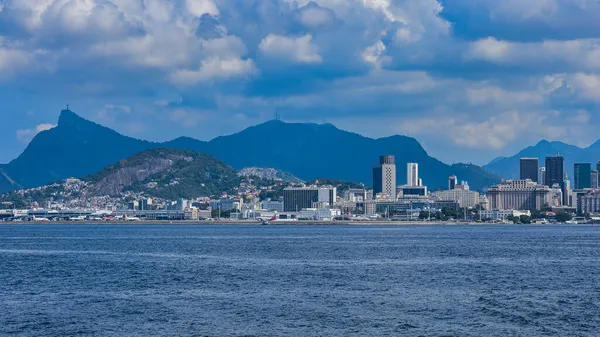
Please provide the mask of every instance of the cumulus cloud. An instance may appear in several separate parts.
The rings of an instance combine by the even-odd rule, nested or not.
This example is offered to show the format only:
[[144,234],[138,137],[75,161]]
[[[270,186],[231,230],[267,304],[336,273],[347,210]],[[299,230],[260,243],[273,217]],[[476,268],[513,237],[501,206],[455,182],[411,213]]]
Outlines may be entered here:
[[16,131],[16,135],[19,142],[26,144],[28,144],[38,133],[49,130],[55,127],[56,127],[56,125],[50,124],[40,124],[35,127],[36,128],[28,129],[20,129]]
[[262,40],[259,46],[259,48],[265,55],[273,57],[300,63],[319,63],[323,61],[321,56],[317,52],[316,48],[312,43],[312,36],[308,34],[300,37],[290,37],[274,35],[269,35]]
[[[594,0],[479,1],[467,0],[247,0],[135,0],[0,0],[0,94],[21,111],[36,110],[36,116],[55,117],[54,111],[42,112],[35,102],[39,99],[60,105],[75,98],[86,103],[89,117],[126,133],[148,138],[180,136],[164,127],[167,122],[202,135],[232,132],[272,117],[276,111],[289,120],[339,122],[342,127],[373,136],[385,136],[400,132],[417,135],[422,142],[445,149],[481,150],[482,156],[495,156],[540,136],[583,143],[595,141],[594,130],[600,123],[600,4]],[[31,139],[38,129],[19,130],[21,140]],[[564,124],[578,133],[562,131]],[[445,150],[431,152],[444,157]],[[12,128],[8,133],[15,142]],[[441,159],[456,160],[452,155]],[[219,121],[228,127],[219,128]]]

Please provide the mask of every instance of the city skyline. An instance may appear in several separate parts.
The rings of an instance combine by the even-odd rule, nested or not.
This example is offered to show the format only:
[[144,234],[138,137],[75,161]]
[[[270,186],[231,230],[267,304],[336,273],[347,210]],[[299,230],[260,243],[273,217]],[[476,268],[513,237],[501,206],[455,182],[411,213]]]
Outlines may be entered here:
[[54,126],[56,112],[67,104],[84,116],[132,137],[161,141],[183,135],[205,140],[239,131],[281,115],[282,121],[328,123],[373,138],[402,134],[417,138],[431,155],[447,163],[470,162],[482,165],[497,157],[515,154],[525,145],[533,145],[543,138],[586,147],[598,140],[598,104],[594,89],[599,77],[595,61],[599,5],[581,1],[545,2],[535,6],[489,1],[333,1],[329,0],[245,2],[242,7],[234,0],[194,2],[186,0],[135,2],[109,0],[65,1],[2,0],[0,15],[0,33],[3,43],[0,49],[0,92],[3,96],[4,119],[0,127],[0,141],[7,149],[0,154],[0,164],[15,158],[37,132]]

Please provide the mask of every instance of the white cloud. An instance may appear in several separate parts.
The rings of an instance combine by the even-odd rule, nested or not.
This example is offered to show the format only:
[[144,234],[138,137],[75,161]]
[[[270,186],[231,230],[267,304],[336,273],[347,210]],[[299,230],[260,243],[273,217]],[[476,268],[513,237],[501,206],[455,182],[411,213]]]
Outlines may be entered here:
[[213,0],[186,0],[186,6],[189,13],[195,16],[200,17],[205,14],[209,14],[215,16],[219,15],[219,10],[217,6]]
[[56,125],[50,124],[40,124],[35,127],[36,128],[30,129],[20,129],[16,131],[17,139],[22,143],[28,144],[38,133],[52,129],[52,128],[56,127]]
[[492,37],[485,38],[472,43],[467,53],[467,57],[475,59],[481,59],[490,61],[501,62],[505,60],[510,51],[511,46],[508,42],[500,41]]
[[309,34],[295,38],[270,34],[262,40],[259,46],[262,53],[269,56],[280,58],[300,63],[321,63],[323,60],[312,43],[312,36]]
[[225,80],[235,78],[247,78],[256,72],[255,66],[253,61],[249,59],[244,60],[237,58],[219,59],[221,58],[212,58],[207,60],[203,60],[199,69],[195,70],[180,70],[176,71],[171,75],[171,79],[175,84],[183,86],[189,86],[204,82],[219,80]]

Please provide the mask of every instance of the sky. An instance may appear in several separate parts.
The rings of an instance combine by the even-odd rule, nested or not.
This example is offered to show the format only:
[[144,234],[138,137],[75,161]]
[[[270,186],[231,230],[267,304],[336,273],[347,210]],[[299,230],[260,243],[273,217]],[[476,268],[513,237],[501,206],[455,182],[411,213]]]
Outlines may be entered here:
[[500,155],[510,155],[543,139],[564,141],[579,146],[588,146],[600,138],[600,0],[151,0],[0,0],[0,164],[16,158],[38,132],[54,127],[61,111],[67,104],[79,115],[133,137],[163,142],[183,135],[206,140],[270,120],[278,113],[283,121],[331,123],[339,128],[375,138],[400,134],[417,138],[431,155],[447,163],[464,162],[483,164]]

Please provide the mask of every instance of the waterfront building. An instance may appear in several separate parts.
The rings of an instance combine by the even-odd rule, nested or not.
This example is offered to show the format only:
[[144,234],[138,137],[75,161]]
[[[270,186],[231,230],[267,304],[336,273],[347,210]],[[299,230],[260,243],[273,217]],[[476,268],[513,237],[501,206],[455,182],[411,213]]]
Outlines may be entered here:
[[538,182],[538,158],[520,158],[520,179],[523,180],[529,179],[534,182]]
[[418,163],[407,163],[407,181],[406,185],[409,186],[420,186],[419,182],[418,167]]
[[383,195],[389,200],[396,200],[396,172],[395,157],[390,155],[380,156],[380,164],[373,167],[373,196],[375,199],[378,194]]
[[550,188],[546,186],[537,184],[529,179],[524,180],[506,180],[499,184],[489,188],[487,192],[491,210],[541,210],[547,204],[549,205],[552,201],[552,192]]
[[441,200],[450,200],[454,201],[458,203],[460,207],[472,208],[477,206],[480,201],[480,197],[479,193],[475,191],[471,191],[467,189],[454,189],[452,190],[438,191],[431,193],[431,196],[437,198]]
[[417,196],[427,196],[428,194],[427,190],[427,186],[415,186],[401,185],[403,186],[398,186],[396,190],[397,192],[397,198],[403,198]]
[[243,206],[243,199],[239,198],[223,198],[221,199],[220,200],[220,210],[223,212],[234,212],[232,211],[238,212],[242,210]]
[[559,155],[555,155],[557,156],[552,156],[546,157],[546,162],[545,169],[546,167],[545,176],[545,186],[552,186],[556,183],[558,183],[562,189],[564,186],[564,157]]
[[599,173],[598,175],[598,170],[593,170],[591,171],[590,184],[590,188],[595,189],[596,189],[599,187],[598,183]]
[[261,205],[261,209],[269,211],[282,212],[284,211],[284,203],[281,201],[269,200],[265,200],[267,201],[263,201]]
[[319,208],[307,208],[300,211],[296,217],[300,220],[309,220],[324,221],[328,221],[332,220],[336,217],[341,216],[341,209]]
[[283,193],[284,197],[284,212],[297,212],[303,209],[310,208],[323,208],[313,206],[333,206],[337,198],[337,191],[335,187],[322,187],[312,186],[310,187],[291,187],[285,188]]
[[577,193],[577,209],[578,213],[600,214],[600,191],[594,191],[590,190],[585,193]]
[[506,219],[511,216],[515,217],[519,217],[523,215],[527,216],[531,216],[531,212],[528,210],[524,211],[514,210],[483,210],[479,212],[482,219],[490,219],[493,221],[502,221]]
[[591,188],[591,163],[574,163],[574,189],[579,190],[589,188]]
[[546,168],[544,167],[540,167],[538,170],[538,178],[537,183],[542,185],[546,185],[545,180],[545,176]]
[[357,202],[363,202],[367,200],[367,190],[365,189],[349,189],[345,191],[343,199],[348,201]]
[[454,175],[449,177],[448,186],[448,190],[453,190],[458,183],[458,179],[457,176]]
[[128,205],[127,209],[130,210],[139,210],[139,202],[136,200],[129,202]]

